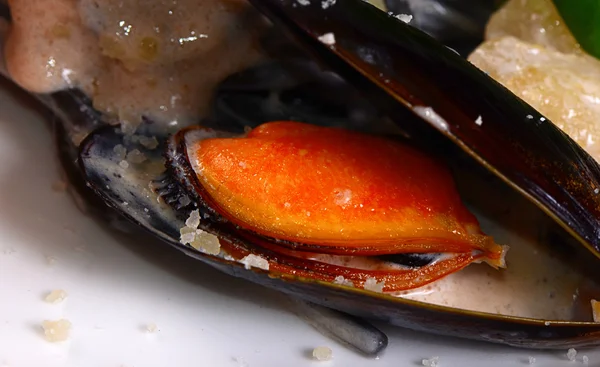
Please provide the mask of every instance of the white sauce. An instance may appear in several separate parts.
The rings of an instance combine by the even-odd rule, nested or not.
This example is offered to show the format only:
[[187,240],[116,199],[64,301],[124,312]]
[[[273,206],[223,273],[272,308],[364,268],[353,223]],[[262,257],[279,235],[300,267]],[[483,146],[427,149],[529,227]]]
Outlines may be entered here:
[[[577,289],[583,285],[583,279],[578,273],[558,258],[551,257],[544,245],[538,245],[541,234],[545,232],[549,219],[530,203],[514,199],[518,195],[504,188],[498,191],[497,184],[485,183],[472,177],[462,177],[459,181],[459,187],[463,198],[468,202],[485,203],[485,208],[470,208],[478,217],[484,231],[493,236],[498,243],[510,245],[510,250],[506,254],[507,269],[496,270],[485,264],[473,264],[459,272],[450,275],[427,286],[398,295],[406,298],[439,305],[499,314],[556,320],[569,320],[574,318],[578,305]],[[587,317],[591,318],[591,308],[588,303],[585,307],[590,310]]]
[[160,0],[138,1],[100,0],[82,0],[76,3],[71,0],[13,0],[9,2],[14,21],[4,48],[7,67],[13,80],[29,91],[40,93],[47,93],[71,87],[78,87],[93,98],[94,107],[110,116],[135,126],[143,115],[165,124],[186,125],[198,121],[205,113],[215,85],[227,76],[255,63],[262,57],[256,47],[257,35],[263,28],[263,21],[244,0],[188,0],[168,1]]

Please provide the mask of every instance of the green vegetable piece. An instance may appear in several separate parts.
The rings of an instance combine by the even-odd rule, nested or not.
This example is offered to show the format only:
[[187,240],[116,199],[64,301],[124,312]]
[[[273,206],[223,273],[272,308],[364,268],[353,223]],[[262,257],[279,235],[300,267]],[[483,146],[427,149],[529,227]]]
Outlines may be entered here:
[[600,58],[600,0],[552,0],[561,16],[575,38],[580,44],[584,50],[595,57]]

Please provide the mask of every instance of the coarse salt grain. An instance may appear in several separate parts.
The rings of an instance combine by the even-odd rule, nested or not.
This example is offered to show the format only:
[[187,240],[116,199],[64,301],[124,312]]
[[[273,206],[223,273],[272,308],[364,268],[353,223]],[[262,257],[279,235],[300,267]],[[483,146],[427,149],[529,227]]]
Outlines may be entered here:
[[119,144],[113,147],[113,152],[116,153],[117,157],[115,157],[119,160],[121,160],[125,159],[127,151],[127,150],[124,145]]
[[321,346],[314,348],[312,354],[314,359],[315,359],[319,361],[328,361],[332,359],[333,355],[332,350],[328,347],[324,346]]
[[200,214],[199,210],[193,210],[190,214],[185,223],[187,227],[194,229],[197,229],[200,224]]
[[218,255],[220,252],[220,244],[219,239],[215,236],[199,229],[197,229],[194,234],[194,238],[189,244],[196,249],[205,253],[212,255]]
[[352,199],[352,191],[349,189],[335,189],[334,192],[334,201],[336,205],[340,206],[344,206],[348,204],[349,204]]
[[404,14],[397,14],[399,15],[395,15],[395,19],[396,18],[408,24],[413,18],[413,16],[412,15]]
[[354,286],[353,282],[344,278],[344,276],[339,275],[341,276],[336,276],[333,282],[335,284],[337,284],[347,286]]
[[385,281],[377,282],[376,278],[368,277],[364,284],[364,289],[367,290],[375,292],[382,293],[385,285]]
[[336,43],[335,39],[335,35],[333,33],[329,32],[330,33],[323,34],[323,35],[318,37],[318,40],[324,44],[328,45],[330,46],[335,44]]
[[52,290],[45,298],[46,302],[54,304],[62,302],[67,296],[67,292],[59,289],[60,290]]
[[243,357],[233,357],[234,361],[238,363],[238,367],[246,367],[250,366],[248,364]]
[[129,167],[129,163],[125,160],[121,160],[119,163],[119,166],[124,169],[127,169]]
[[42,327],[44,331],[45,338],[50,342],[59,342],[67,340],[69,337],[69,333],[72,325],[67,319],[61,319],[56,321],[44,320],[42,323]]
[[146,326],[146,332],[151,333],[153,333],[157,331],[158,329],[156,324],[155,323],[151,323]]
[[326,9],[336,4],[336,0],[323,0],[321,3],[322,8],[325,9]]
[[428,359],[423,359],[422,361],[422,365],[428,367],[436,367],[438,366],[439,358],[440,357],[436,356]]
[[148,137],[139,135],[138,138],[139,143],[146,148],[152,150],[158,147],[159,143],[156,137]]
[[529,364],[531,365],[535,364],[536,360],[536,358],[532,356],[529,356]]
[[582,363],[585,365],[589,364],[589,357],[587,355],[583,355],[582,358]]
[[567,352],[566,357],[571,361],[575,361],[577,353],[576,349],[572,348],[570,348]]
[[253,267],[259,268],[265,270],[269,270],[269,264],[267,260],[259,256],[253,254],[249,254],[240,260],[240,262],[244,265],[246,269],[251,269],[249,268]]
[[134,164],[138,164],[142,163],[147,160],[147,157],[141,152],[137,149],[135,149],[126,154],[126,159],[127,161]]
[[479,116],[478,117],[475,121],[475,123],[479,126],[481,126],[483,121],[482,122],[482,118],[483,117]]

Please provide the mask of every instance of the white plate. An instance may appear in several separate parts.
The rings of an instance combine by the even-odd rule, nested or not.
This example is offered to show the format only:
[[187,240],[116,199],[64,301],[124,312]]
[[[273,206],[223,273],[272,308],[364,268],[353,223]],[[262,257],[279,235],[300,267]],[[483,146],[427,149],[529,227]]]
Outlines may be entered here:
[[[589,366],[600,366],[600,351],[580,351],[575,363],[568,361],[564,351],[547,352],[519,350],[506,347],[433,336],[382,325],[390,338],[389,348],[377,359],[364,358],[319,334],[284,307],[285,299],[279,294],[247,282],[224,275],[170,248],[126,241],[81,213],[69,195],[52,189],[53,184],[59,181],[59,167],[56,161],[50,132],[42,118],[12,92],[2,89],[0,93],[0,366],[23,367],[152,367],[245,366],[249,367],[290,366],[421,366],[423,358],[439,356],[439,366],[523,366],[529,364],[529,355],[536,358],[536,366],[581,366],[583,353],[589,357]],[[43,337],[41,321],[67,318],[73,325],[70,341],[50,344]],[[322,345],[330,346],[335,354],[332,362],[315,362],[309,357],[313,348]],[[42,300],[53,289],[66,289],[69,298],[58,304],[48,304]],[[160,330],[149,334],[145,326],[154,322]],[[55,258],[54,264],[49,264],[47,257]]]

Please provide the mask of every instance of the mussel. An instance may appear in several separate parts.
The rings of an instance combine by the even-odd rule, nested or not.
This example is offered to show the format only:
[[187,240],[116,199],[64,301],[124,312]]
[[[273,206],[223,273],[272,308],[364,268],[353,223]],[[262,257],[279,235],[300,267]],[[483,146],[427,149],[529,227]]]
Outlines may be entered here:
[[[586,152],[540,114],[453,51],[426,34],[361,0],[297,2],[293,0],[251,0],[252,4],[278,27],[285,30],[335,77],[326,84],[333,92],[355,87],[368,103],[360,106],[367,116],[359,126],[370,133],[311,125],[311,113],[252,121],[258,126],[245,132],[220,126],[218,116],[245,121],[242,113],[231,108],[198,126],[186,128],[169,136],[162,127],[148,120],[137,128],[135,139],[123,129],[94,122],[93,131],[78,145],[80,177],[96,196],[121,215],[180,250],[224,272],[351,315],[378,320],[421,331],[532,348],[562,348],[600,345],[600,323],[594,322],[591,301],[599,296],[596,285],[600,246],[600,167]],[[475,298],[482,307],[462,308],[459,302],[435,299],[436,295],[455,295],[451,290],[431,293],[444,279],[457,284],[461,293],[455,298]],[[229,79],[216,91],[215,104],[230,102],[249,91],[235,88]],[[496,220],[513,229],[493,231]],[[140,143],[140,136],[158,142],[151,146]],[[135,160],[125,160],[126,152],[138,151]],[[487,295],[497,291],[496,298],[477,298],[477,292]],[[520,310],[507,310],[523,300],[528,299]],[[520,282],[534,289],[518,289]]]

